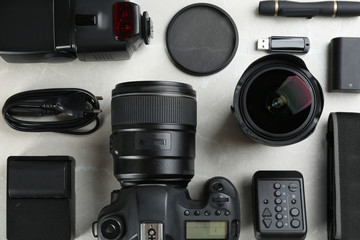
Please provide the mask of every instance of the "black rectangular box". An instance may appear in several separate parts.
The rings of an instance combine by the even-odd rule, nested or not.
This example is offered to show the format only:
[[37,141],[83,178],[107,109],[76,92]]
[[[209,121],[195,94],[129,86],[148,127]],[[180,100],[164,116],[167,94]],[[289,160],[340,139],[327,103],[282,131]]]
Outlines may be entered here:
[[32,157],[15,157],[13,156],[8,158],[7,178],[7,240],[65,240],[74,239],[75,227],[75,213],[74,172],[75,161],[72,157],[64,156]]
[[360,146],[360,113],[338,113],[330,113],[328,124],[327,143],[328,153],[328,232],[328,240],[352,240],[359,239],[360,235]]
[[341,37],[332,39],[330,45],[330,82],[329,87],[331,92],[360,92],[360,69],[359,65],[360,61],[360,38],[355,38]]

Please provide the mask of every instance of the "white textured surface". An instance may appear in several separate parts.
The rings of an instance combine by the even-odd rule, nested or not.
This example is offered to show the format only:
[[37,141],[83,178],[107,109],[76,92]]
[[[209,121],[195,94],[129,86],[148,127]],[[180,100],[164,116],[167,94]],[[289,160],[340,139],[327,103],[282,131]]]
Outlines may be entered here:
[[[142,46],[129,61],[87,63],[78,61],[62,64],[9,64],[0,59],[0,107],[13,94],[23,91],[42,88],[69,87],[85,88],[96,95],[102,95],[105,99],[100,103],[103,111],[101,115],[102,125],[99,131],[89,136],[72,136],[50,133],[24,133],[15,131],[8,127],[4,121],[0,121],[0,239],[6,239],[6,160],[9,155],[72,155],[76,160],[76,237],[80,240],[93,239],[90,228],[102,207],[109,203],[111,191],[120,186],[112,174],[112,158],[108,151],[109,136],[111,132],[110,119],[111,91],[117,83],[136,80],[172,80],[191,84],[197,92],[198,112],[196,174],[189,186],[193,198],[199,197],[205,181],[212,176],[219,175],[229,178],[237,187],[241,198],[241,240],[254,239],[252,219],[251,183],[252,175],[259,169],[294,169],[303,173],[305,181],[307,216],[308,222],[308,240],[326,239],[326,143],[325,138],[328,114],[335,111],[360,111],[360,94],[341,94],[329,93],[327,89],[328,77],[328,44],[332,38],[342,36],[359,36],[360,18],[348,18],[338,19],[319,17],[311,19],[297,18],[293,19],[257,16],[258,1],[214,0],[208,2],[218,5],[230,14],[236,23],[239,34],[239,45],[237,53],[229,66],[219,73],[205,77],[196,77],[183,73],[172,64],[167,54],[165,40],[166,27],[174,14],[183,7],[195,2],[187,0],[168,1],[164,0],[151,1],[141,0],[137,1],[143,10],[148,11],[154,23],[154,38],[149,46]],[[246,67],[255,60],[267,53],[255,51],[257,38],[265,38],[274,35],[294,35],[310,37],[311,47],[309,54],[300,56],[323,87],[325,99],[324,111],[314,134],[304,141],[291,146],[274,148],[252,142],[242,133],[230,111],[235,86]]]

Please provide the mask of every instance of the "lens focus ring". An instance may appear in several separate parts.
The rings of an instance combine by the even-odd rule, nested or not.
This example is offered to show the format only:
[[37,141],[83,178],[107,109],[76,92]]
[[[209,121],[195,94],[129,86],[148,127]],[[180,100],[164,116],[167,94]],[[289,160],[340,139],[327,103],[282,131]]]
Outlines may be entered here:
[[196,100],[192,98],[175,96],[144,95],[146,96],[132,95],[134,96],[118,96],[113,98],[112,103],[112,122],[113,128],[115,125],[144,124],[150,123],[157,124],[180,124],[196,126]]

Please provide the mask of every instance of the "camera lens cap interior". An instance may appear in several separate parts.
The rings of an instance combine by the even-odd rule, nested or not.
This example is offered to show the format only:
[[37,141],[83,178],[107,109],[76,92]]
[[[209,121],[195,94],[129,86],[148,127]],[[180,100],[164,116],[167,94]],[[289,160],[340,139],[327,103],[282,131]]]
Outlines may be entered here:
[[190,74],[201,76],[210,75],[220,71],[230,63],[236,52],[238,45],[238,34],[236,26],[234,22],[228,14],[220,8],[214,5],[203,3],[198,3],[186,7],[179,11],[173,18],[168,26],[166,40],[168,52],[173,61],[178,68]]

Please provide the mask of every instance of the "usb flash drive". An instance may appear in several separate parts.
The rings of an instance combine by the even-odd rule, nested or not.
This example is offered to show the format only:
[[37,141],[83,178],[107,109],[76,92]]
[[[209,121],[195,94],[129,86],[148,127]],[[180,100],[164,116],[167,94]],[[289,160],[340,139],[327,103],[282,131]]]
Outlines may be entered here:
[[266,50],[269,52],[277,52],[298,53],[306,53],[309,51],[310,47],[310,42],[308,38],[306,37],[289,37],[277,36],[273,36],[266,39],[258,39],[257,44],[257,50]]

